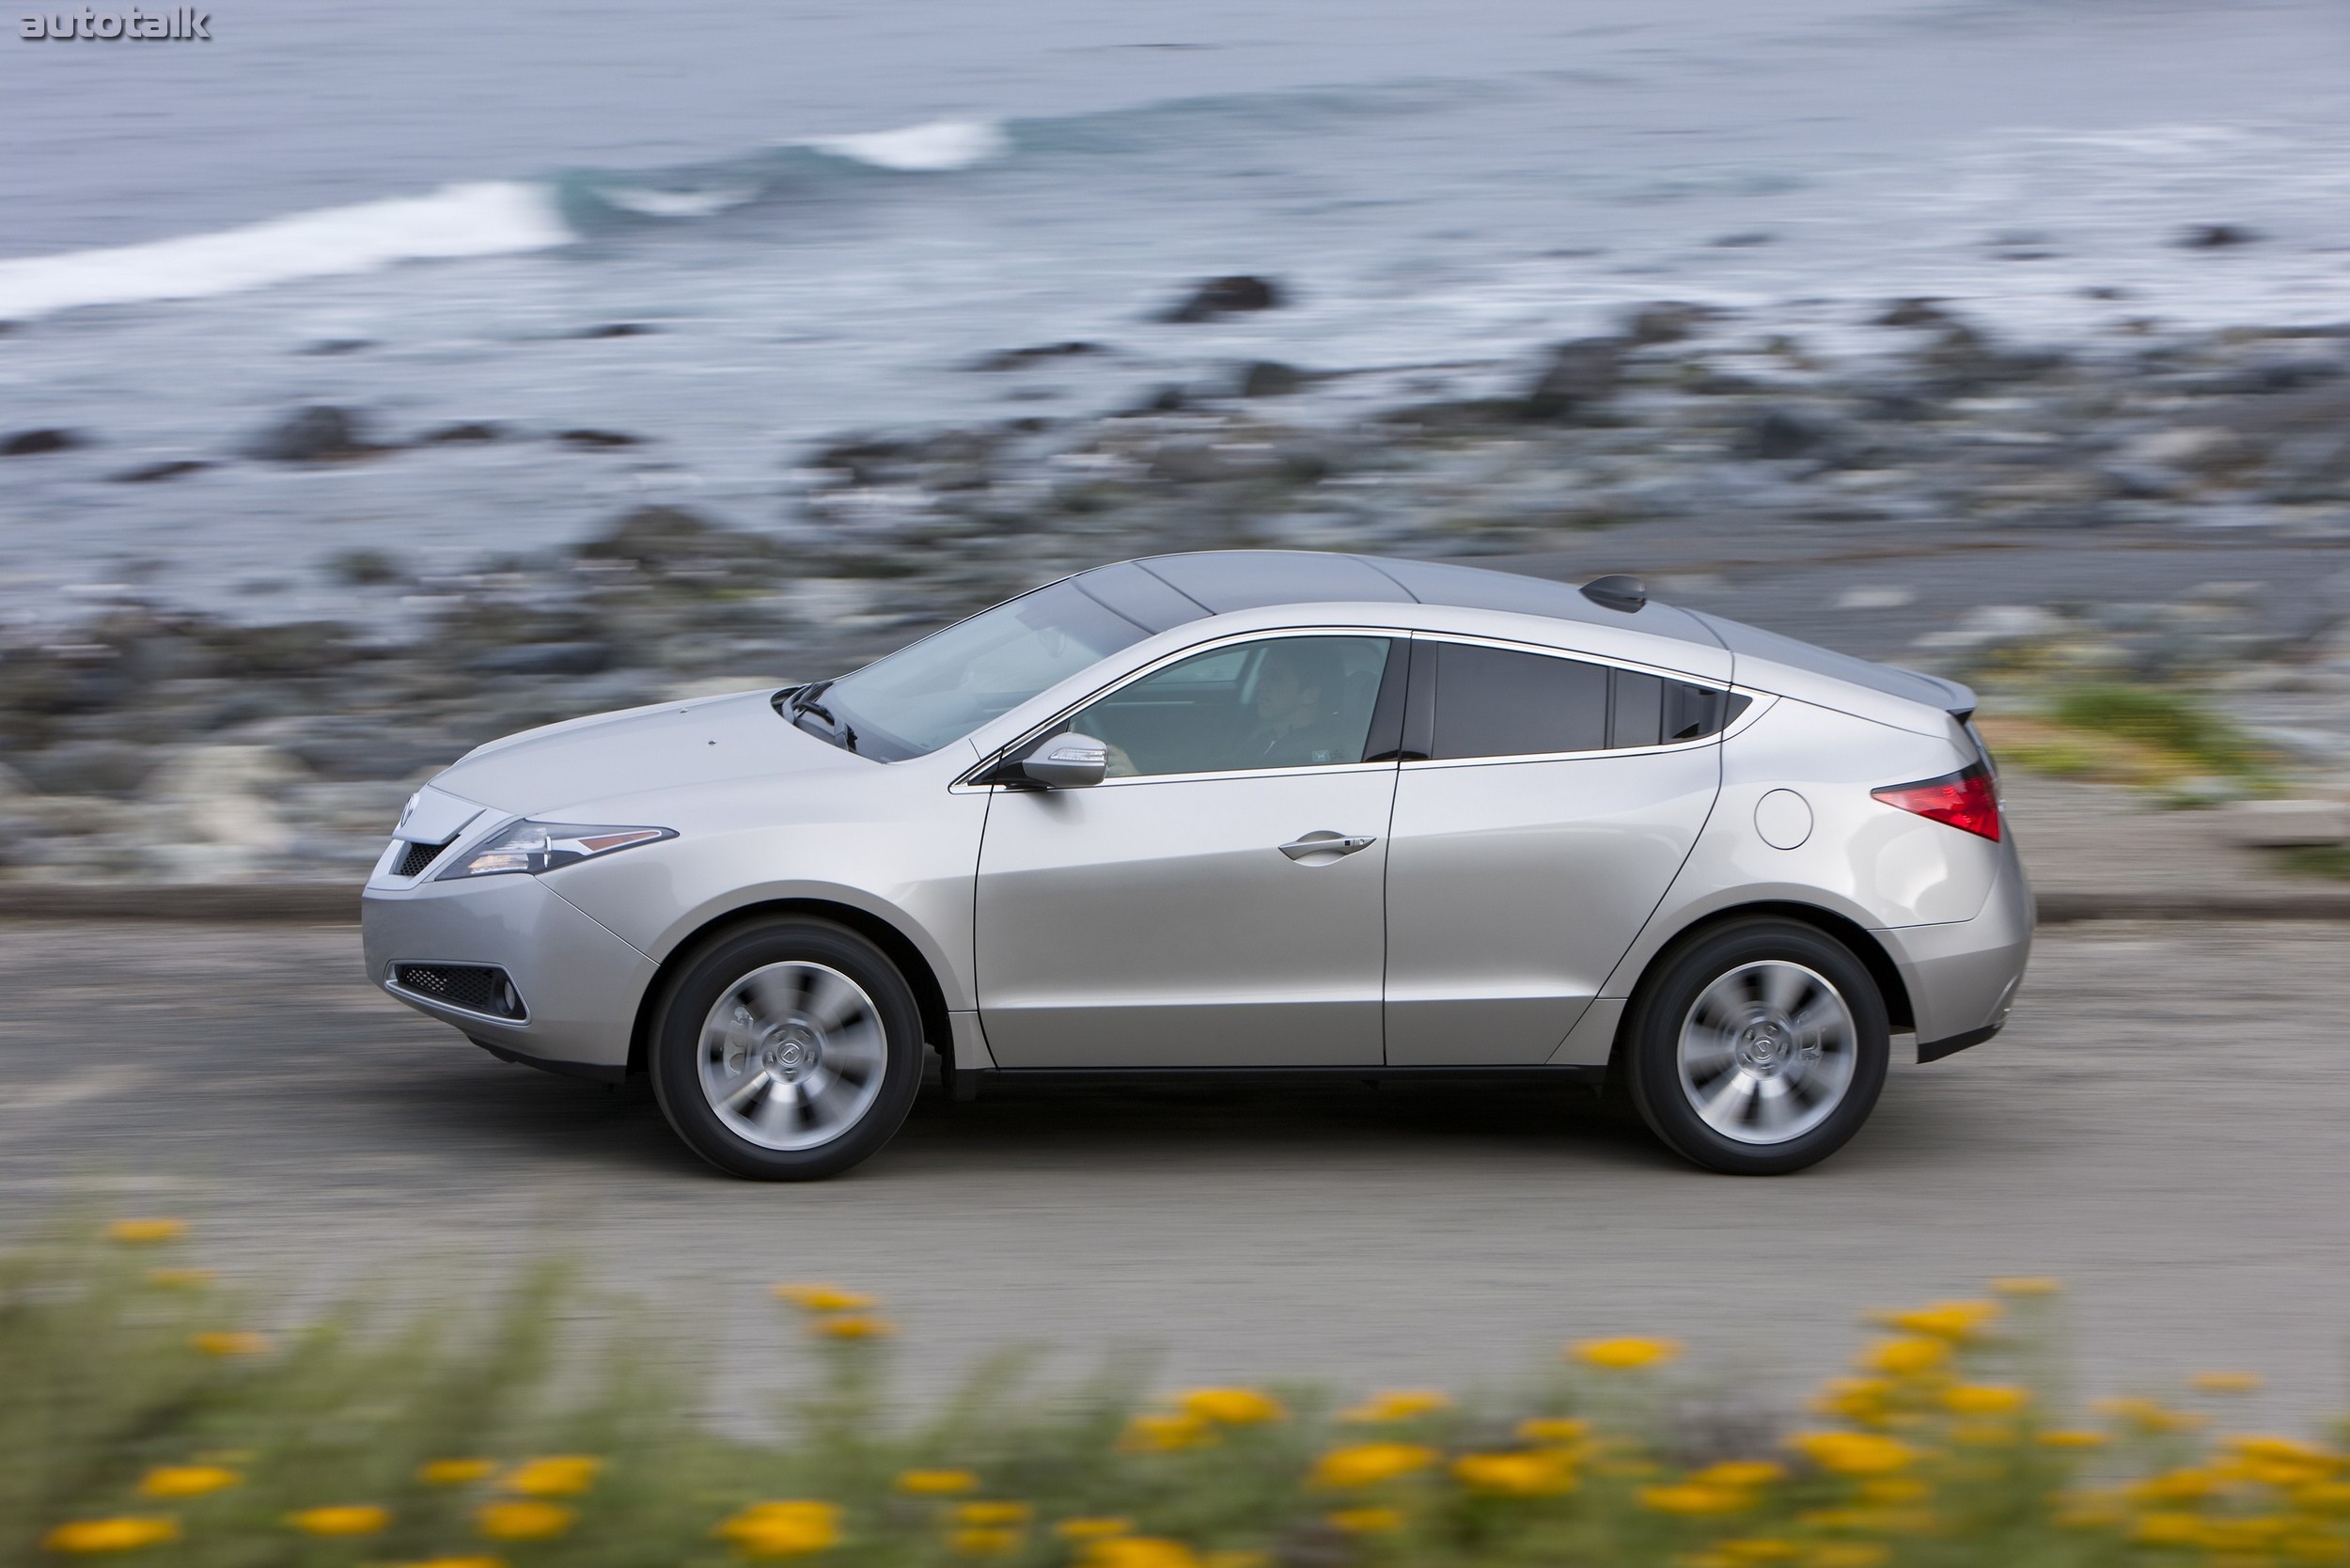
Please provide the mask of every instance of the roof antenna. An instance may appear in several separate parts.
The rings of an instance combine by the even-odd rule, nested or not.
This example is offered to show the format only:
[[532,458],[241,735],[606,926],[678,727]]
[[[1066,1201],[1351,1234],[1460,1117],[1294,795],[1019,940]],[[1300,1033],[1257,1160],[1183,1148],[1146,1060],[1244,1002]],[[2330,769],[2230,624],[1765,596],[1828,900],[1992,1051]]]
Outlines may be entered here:
[[1602,576],[1583,586],[1580,591],[1585,597],[1602,607],[1629,614],[1640,611],[1648,601],[1647,591],[1641,577],[1620,573]]

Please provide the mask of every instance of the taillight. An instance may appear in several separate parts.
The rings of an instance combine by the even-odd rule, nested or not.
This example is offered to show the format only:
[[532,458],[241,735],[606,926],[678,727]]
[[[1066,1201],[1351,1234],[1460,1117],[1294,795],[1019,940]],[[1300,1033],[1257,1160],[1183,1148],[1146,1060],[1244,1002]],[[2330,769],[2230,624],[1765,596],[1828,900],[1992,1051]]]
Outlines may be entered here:
[[1981,760],[1959,772],[1933,779],[1872,790],[1872,797],[1888,804],[1994,840],[2000,839],[1999,807],[1995,784],[1988,767]]

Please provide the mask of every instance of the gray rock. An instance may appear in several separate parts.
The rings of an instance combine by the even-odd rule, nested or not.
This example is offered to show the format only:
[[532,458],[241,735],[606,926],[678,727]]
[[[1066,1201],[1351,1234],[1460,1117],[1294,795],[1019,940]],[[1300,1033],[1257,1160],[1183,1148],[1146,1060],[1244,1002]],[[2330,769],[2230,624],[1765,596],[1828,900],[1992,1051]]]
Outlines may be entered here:
[[1845,431],[1840,424],[1815,412],[1777,405],[1762,411],[1747,425],[1735,448],[1740,456],[1765,461],[1781,461],[1825,456],[1841,447]]
[[245,448],[246,455],[261,461],[293,463],[310,463],[346,461],[374,455],[384,449],[366,442],[361,435],[361,419],[352,412],[331,404],[300,407],[257,436]]
[[1073,340],[1057,343],[1001,351],[982,356],[970,364],[968,369],[983,372],[1001,372],[1026,368],[1042,362],[1072,357],[1101,354],[1106,352],[1100,345],[1085,341]]
[[118,740],[67,741],[20,759],[22,773],[36,788],[49,794],[129,796],[136,792],[162,760],[152,748]]
[[0,457],[23,457],[41,455],[70,450],[86,444],[86,438],[73,431],[58,428],[43,428],[23,431],[0,439]]
[[1684,340],[1722,312],[1713,307],[1682,301],[1658,301],[1636,308],[1625,320],[1625,335],[1634,345],[1658,345]]
[[1234,274],[1207,280],[1195,287],[1190,295],[1158,318],[1166,322],[1195,323],[1215,320],[1227,314],[1256,312],[1280,307],[1285,302],[1282,289],[1273,281],[1246,274]]
[[214,465],[206,461],[182,459],[164,461],[122,471],[111,476],[116,482],[133,483],[149,483],[171,479],[209,469]]
[[556,439],[572,448],[587,450],[614,449],[633,447],[642,444],[644,438],[625,432],[588,428],[578,428],[558,432]]
[[1243,398],[1279,397],[1292,395],[1300,390],[1306,380],[1305,374],[1292,367],[1277,361],[1257,361],[1246,366],[1240,378],[1238,390]]
[[2190,226],[2180,232],[2175,241],[2178,247],[2194,249],[2216,249],[2234,247],[2253,243],[2262,238],[2257,231],[2238,225],[2221,223]]
[[479,444],[504,440],[508,432],[503,425],[485,421],[464,421],[438,427],[427,432],[418,439],[421,445]]
[[537,675],[591,675],[603,672],[612,665],[612,649],[605,643],[590,641],[562,641],[526,644],[487,651],[466,661],[466,667],[478,673]]
[[1620,381],[1622,341],[1613,337],[1594,337],[1567,342],[1554,350],[1550,361],[1525,396],[1525,414],[1535,419],[1557,419],[1579,415],[1613,397]]

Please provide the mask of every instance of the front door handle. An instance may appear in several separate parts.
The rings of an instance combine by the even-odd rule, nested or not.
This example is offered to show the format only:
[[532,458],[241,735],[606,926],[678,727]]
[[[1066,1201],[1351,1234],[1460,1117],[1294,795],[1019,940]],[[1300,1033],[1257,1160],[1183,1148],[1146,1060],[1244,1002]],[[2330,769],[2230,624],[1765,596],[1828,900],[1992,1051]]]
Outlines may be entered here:
[[1280,852],[1294,861],[1323,864],[1367,848],[1376,841],[1374,836],[1345,836],[1327,829],[1306,833],[1295,840],[1278,845]]

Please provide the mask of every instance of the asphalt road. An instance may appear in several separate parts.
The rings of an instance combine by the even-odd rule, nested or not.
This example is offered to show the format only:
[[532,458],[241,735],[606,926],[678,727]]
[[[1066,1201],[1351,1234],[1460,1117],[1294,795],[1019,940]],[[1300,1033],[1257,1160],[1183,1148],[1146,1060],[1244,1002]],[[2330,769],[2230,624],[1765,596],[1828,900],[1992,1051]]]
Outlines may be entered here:
[[2002,1039],[1944,1063],[1897,1068],[1872,1126],[1841,1156],[1801,1177],[1744,1181],[1698,1173],[1571,1093],[1349,1088],[1289,1094],[1006,1092],[963,1107],[927,1096],[894,1146],[851,1177],[814,1186],[754,1186],[715,1176],[673,1140],[649,1100],[504,1065],[363,986],[349,930],[0,924],[0,1231],[23,1232],[81,1193],[107,1211],[189,1214],[208,1261],[303,1301],[369,1279],[416,1282],[555,1250],[581,1255],[596,1281],[650,1300],[683,1341],[781,1380],[791,1363],[761,1287],[777,1278],[829,1278],[882,1292],[905,1327],[904,1371],[916,1387],[951,1376],[981,1346],[1044,1343],[1073,1373],[1111,1346],[1156,1347],[1168,1378],[1306,1374],[1345,1385],[1480,1382],[1545,1357],[1565,1338],[1633,1329],[1684,1335],[1700,1363],[1780,1392],[1845,1358],[1860,1309],[1968,1292],[1995,1273],[2062,1276],[2091,1386],[2157,1388],[2211,1365],[2269,1373],[2264,1419],[2350,1408],[2342,1369],[2349,1320],[2350,927],[2078,926],[2044,932],[2015,1022]]

